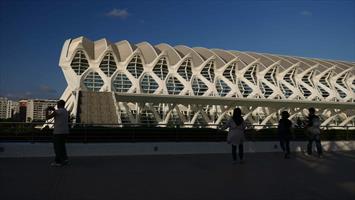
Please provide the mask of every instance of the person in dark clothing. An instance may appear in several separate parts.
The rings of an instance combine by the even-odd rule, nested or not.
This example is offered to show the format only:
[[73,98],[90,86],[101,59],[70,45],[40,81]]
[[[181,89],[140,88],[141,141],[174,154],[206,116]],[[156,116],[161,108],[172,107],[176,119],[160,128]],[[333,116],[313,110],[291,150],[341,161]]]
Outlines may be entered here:
[[320,118],[316,115],[315,114],[315,110],[312,106],[310,109],[309,107],[309,114],[307,118],[306,132],[308,137],[308,141],[307,150],[308,155],[311,155],[312,153],[312,145],[313,141],[315,141],[318,155],[318,157],[322,158],[322,149],[320,137]]
[[280,145],[284,153],[285,153],[284,158],[289,158],[290,156],[290,146],[291,132],[292,122],[287,118],[289,118],[289,114],[287,111],[283,111],[281,114],[281,118],[282,117],[279,121],[278,128],[278,132],[280,143]]

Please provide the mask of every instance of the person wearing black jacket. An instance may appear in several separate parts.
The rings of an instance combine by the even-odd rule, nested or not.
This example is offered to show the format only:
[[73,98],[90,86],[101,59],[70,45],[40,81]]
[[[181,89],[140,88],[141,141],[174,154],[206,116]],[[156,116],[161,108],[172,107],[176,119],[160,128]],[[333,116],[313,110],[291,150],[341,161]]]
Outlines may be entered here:
[[278,132],[280,143],[281,148],[285,154],[284,157],[285,158],[289,158],[290,156],[290,146],[291,132],[292,122],[287,118],[289,118],[289,114],[287,111],[283,111],[281,114],[282,118],[279,121],[278,128]]

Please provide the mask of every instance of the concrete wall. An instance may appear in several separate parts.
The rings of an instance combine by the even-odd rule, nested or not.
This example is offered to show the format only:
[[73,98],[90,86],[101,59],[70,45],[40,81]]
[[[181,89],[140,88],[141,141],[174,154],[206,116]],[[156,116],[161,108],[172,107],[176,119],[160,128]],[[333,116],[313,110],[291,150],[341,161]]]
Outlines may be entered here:
[[118,122],[117,118],[116,110],[111,92],[91,92],[81,91],[79,101],[78,115],[80,119],[80,123],[97,124],[115,124]]
[[[67,149],[69,156],[104,156],[127,155],[151,155],[198,154],[211,154],[230,153],[231,147],[224,142],[183,142],[179,143],[173,142],[164,142],[160,143],[90,143],[86,144],[80,143],[67,143]],[[0,143],[1,152],[0,153],[0,157],[47,157],[54,156],[53,148],[51,143]],[[246,142],[244,147],[246,152],[280,152],[279,142]],[[325,151],[344,151],[355,150],[355,141],[323,141],[322,146]],[[305,142],[291,142],[291,150],[294,152],[305,152],[307,143]]]

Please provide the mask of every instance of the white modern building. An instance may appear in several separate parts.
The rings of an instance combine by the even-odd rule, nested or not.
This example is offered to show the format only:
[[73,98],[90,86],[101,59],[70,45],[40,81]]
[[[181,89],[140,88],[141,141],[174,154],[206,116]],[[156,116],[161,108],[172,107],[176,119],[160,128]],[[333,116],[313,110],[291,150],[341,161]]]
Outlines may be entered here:
[[10,113],[12,119],[14,116],[19,114],[19,102],[17,101],[11,101],[10,103],[9,101]]
[[287,109],[291,114],[291,120],[303,119],[307,114],[307,108],[315,107],[322,120],[322,125],[355,126],[355,62],[350,62],[259,53],[217,49],[208,49],[200,47],[191,48],[183,45],[173,47],[165,43],[154,45],[144,42],[133,44],[125,40],[113,44],[105,39],[92,41],[84,37],[79,38],[66,40],[61,53],[59,64],[63,72],[68,85],[61,98],[67,102],[67,107],[78,123],[108,123],[112,124],[137,123],[149,123],[163,126],[167,124],[219,124],[228,118],[235,107],[241,107],[245,118],[250,123],[256,125],[264,125],[277,124],[280,112]]
[[7,99],[9,98],[4,97],[0,97],[0,119],[7,119],[12,118],[13,114],[17,112],[18,112],[18,103],[14,101]]
[[10,101],[5,97],[0,97],[0,119],[5,119],[10,118],[11,116],[9,117],[8,114],[9,109],[8,105],[8,101]]
[[29,99],[28,101],[27,99],[26,116],[26,120],[27,122],[36,121],[44,121],[46,120],[45,113],[45,109],[49,106],[56,106],[56,100],[40,99]]

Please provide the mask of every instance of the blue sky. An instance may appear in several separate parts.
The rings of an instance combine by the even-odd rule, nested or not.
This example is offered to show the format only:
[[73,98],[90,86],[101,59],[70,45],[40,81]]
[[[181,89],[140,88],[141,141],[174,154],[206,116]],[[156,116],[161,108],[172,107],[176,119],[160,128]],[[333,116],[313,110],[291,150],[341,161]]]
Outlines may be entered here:
[[0,0],[0,61],[0,96],[6,96],[12,98],[59,98],[67,85],[58,64],[58,60],[63,43],[66,39],[84,36],[92,40],[106,38],[113,42],[128,40],[134,43],[147,41],[153,44],[168,43],[172,46],[182,44],[193,47],[200,46],[210,48],[220,48],[230,50],[250,51],[340,60],[355,61],[355,0],[316,0],[312,1],[292,0],[258,1],[248,0],[236,1],[228,0],[223,1],[201,0],[181,1],[145,0],[139,1],[131,0],[117,1],[81,0],[73,2],[64,0],[60,1],[22,0]]

